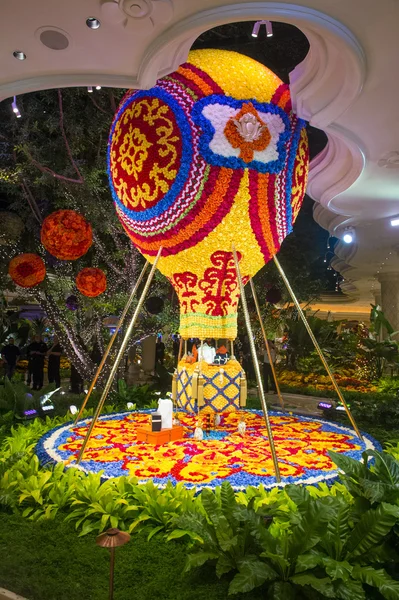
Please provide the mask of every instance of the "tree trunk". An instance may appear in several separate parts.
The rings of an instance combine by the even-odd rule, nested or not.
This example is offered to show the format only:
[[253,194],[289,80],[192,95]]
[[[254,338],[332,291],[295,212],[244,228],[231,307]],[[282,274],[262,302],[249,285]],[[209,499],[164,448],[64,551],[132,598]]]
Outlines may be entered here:
[[89,356],[89,354],[81,341],[71,327],[64,318],[52,295],[48,293],[45,293],[37,299],[51,322],[55,332],[59,338],[63,350],[71,362],[83,378],[89,380],[93,378],[96,370],[96,366]]

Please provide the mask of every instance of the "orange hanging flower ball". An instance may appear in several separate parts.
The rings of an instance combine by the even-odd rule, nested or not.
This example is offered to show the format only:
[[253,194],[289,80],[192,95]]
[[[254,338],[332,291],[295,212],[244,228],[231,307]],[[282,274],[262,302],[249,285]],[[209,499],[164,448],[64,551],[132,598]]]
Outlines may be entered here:
[[45,265],[40,256],[32,253],[25,253],[17,256],[12,259],[9,264],[8,272],[13,281],[19,286],[25,288],[31,288],[39,284],[44,280],[46,273]]
[[57,258],[63,260],[76,260],[85,254],[92,244],[92,227],[82,215],[72,210],[59,210],[49,215],[44,221],[41,230],[41,242],[48,252]]
[[101,269],[97,268],[83,268],[78,274],[76,278],[76,285],[79,291],[84,295],[88,297],[96,297],[101,294],[106,290],[107,284],[106,275]]

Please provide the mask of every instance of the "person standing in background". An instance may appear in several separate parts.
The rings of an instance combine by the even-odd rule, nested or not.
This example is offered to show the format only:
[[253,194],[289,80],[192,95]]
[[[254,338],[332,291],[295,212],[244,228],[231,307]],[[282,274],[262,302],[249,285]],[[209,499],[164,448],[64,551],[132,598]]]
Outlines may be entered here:
[[2,357],[5,362],[5,377],[6,375],[10,381],[15,371],[17,360],[21,353],[19,347],[15,345],[14,338],[10,337],[7,344],[1,349],[1,353]]
[[34,341],[29,345],[27,350],[31,363],[33,383],[32,390],[39,390],[43,387],[44,371],[44,361],[48,348],[46,344],[42,341],[41,335],[37,334],[34,337]]
[[163,341],[162,340],[162,336],[163,335],[159,334],[158,335],[156,343],[156,362],[161,364],[162,365],[164,364],[165,352],[165,345]]
[[55,383],[55,387],[58,388],[61,386],[60,367],[60,360],[62,352],[62,349],[57,336],[53,336],[53,343],[50,349],[47,354],[48,358],[48,383]]
[[[265,393],[269,393],[269,379],[270,381],[271,393],[276,393],[276,387],[273,375],[272,367],[270,363],[269,356],[265,347],[263,357],[263,371],[264,387]],[[268,340],[268,344],[271,358],[274,365],[276,359],[276,348],[274,343],[272,340]]]

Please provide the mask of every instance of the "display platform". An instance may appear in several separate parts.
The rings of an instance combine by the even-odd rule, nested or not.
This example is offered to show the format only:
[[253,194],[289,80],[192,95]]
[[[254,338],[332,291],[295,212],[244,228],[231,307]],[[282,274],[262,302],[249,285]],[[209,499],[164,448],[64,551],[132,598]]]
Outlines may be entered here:
[[[204,432],[204,440],[198,441],[193,438],[198,416],[187,413],[177,413],[184,430],[184,438],[160,445],[137,441],[137,431],[149,423],[151,411],[130,412],[101,416],[95,428],[79,468],[86,472],[103,472],[104,479],[123,475],[136,477],[140,483],[150,479],[159,486],[165,486],[169,481],[176,485],[179,481],[189,488],[215,487],[228,480],[235,490],[242,489],[249,485],[271,487],[277,485],[273,470],[273,464],[262,411],[242,410],[221,415],[220,424],[208,433]],[[271,412],[270,417],[282,480],[282,485],[290,483],[314,483],[334,480],[337,476],[337,469],[327,453],[331,450],[361,460],[362,452],[369,448],[379,448],[379,444],[367,434],[362,442],[351,429],[319,419],[277,412]],[[42,437],[37,446],[36,451],[42,463],[64,461],[68,467],[76,466],[75,460],[91,419],[80,421],[76,426],[69,424],[55,428]],[[246,431],[244,435],[238,434],[238,425],[245,417]]]

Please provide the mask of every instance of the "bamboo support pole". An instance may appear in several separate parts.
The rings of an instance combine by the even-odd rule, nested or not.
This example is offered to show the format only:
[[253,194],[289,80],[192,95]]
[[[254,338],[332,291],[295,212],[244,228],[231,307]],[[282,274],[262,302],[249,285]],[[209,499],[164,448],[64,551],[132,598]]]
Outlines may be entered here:
[[258,359],[254,342],[253,336],[243,283],[236,251],[233,244],[232,249],[237,277],[238,280],[244,314],[251,351],[260,398],[265,420],[267,433],[271,451],[277,484],[281,482],[281,477],[274,442],[272,431],[267,408]]
[[290,295],[301,318],[310,336],[314,346],[330,378],[334,388],[338,396],[344,407],[348,417],[358,437],[363,440],[362,436],[352,415],[341,391],[337,383],[333,373],[325,357],[323,352],[316,339],[303,311],[287,278],[283,269],[275,255],[273,258],[277,268],[285,284]]
[[267,354],[271,368],[273,378],[275,383],[276,389],[280,404],[283,410],[285,409],[283,397],[281,393],[279,384],[277,378],[275,367],[271,355],[269,343],[266,334],[261,314],[257,295],[253,281],[251,277],[250,284],[252,293],[260,325]]
[[129,341],[130,337],[139,315],[146,296],[156,270],[157,265],[162,252],[162,247],[160,247],[148,277],[142,293],[140,297],[134,313],[128,327],[112,368],[101,397],[89,427],[88,431],[84,440],[77,459],[77,464],[79,464],[81,460],[96,423],[100,415],[118,369]]
[[128,300],[120,317],[114,333],[111,338],[106,349],[89,388],[85,398],[74,422],[74,426],[79,421],[99,377],[108,357],[119,331],[123,324],[128,311],[131,305],[143,278],[149,264],[147,261],[134,285]]

